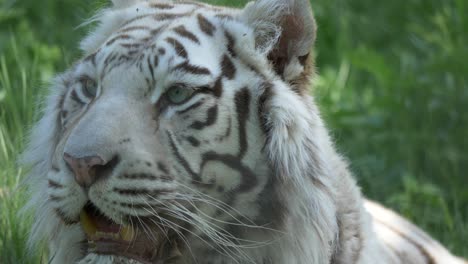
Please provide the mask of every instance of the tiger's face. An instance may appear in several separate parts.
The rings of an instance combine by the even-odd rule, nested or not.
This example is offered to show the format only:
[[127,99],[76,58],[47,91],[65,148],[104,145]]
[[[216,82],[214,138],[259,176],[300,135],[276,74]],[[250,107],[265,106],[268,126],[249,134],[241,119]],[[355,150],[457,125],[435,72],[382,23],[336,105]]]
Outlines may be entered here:
[[[283,38],[280,29],[269,18],[293,27],[300,25],[291,16],[281,15],[278,10],[291,12],[282,1],[263,0],[242,10],[214,7],[196,2],[146,1],[115,1],[115,7],[102,13],[101,26],[81,43],[86,55],[56,80],[49,107],[36,130],[48,136],[37,141],[49,148],[33,159],[46,168],[45,180],[39,180],[40,191],[36,198],[43,199],[41,221],[52,221],[52,254],[58,254],[57,261],[75,261],[103,263],[102,254],[110,264],[121,256],[149,263],[171,259],[223,261],[223,257],[236,259],[237,249],[259,246],[270,238],[255,240],[244,239],[247,234],[268,232],[279,226],[282,214],[270,160],[275,154],[267,154],[265,149],[273,120],[265,111],[265,104],[275,105],[271,97],[274,91],[284,93],[293,100],[299,100],[301,92],[294,88],[306,74],[306,61],[313,36],[302,25]],[[269,114],[283,120],[284,140],[288,140],[287,132],[294,133],[293,123],[286,120],[294,112],[289,110],[283,114],[273,106]],[[302,31],[307,32],[306,43],[301,42]]]
[[[260,211],[260,195],[268,181],[270,171],[262,150],[265,140],[259,124],[258,99],[265,83],[252,66],[241,59],[236,48],[242,43],[242,48],[255,52],[254,39],[251,32],[239,24],[238,32],[224,25],[229,19],[228,15],[193,3],[173,5],[144,2],[127,8],[130,19],[116,28],[97,50],[76,64],[63,78],[63,99],[60,105],[60,133],[51,168],[47,176],[50,204],[63,222],[71,224],[79,222],[83,211],[94,221],[100,221],[119,228],[131,228],[131,232],[148,229],[170,233],[169,228],[184,233],[199,235],[210,218],[219,221],[209,225],[211,229],[223,228],[225,222],[235,222],[234,218],[256,219]],[[97,244],[110,244],[115,238],[105,234],[97,235],[93,233],[86,238]],[[107,232],[96,223],[97,232]],[[148,236],[149,243],[158,243]],[[119,236],[116,242],[123,243]]]

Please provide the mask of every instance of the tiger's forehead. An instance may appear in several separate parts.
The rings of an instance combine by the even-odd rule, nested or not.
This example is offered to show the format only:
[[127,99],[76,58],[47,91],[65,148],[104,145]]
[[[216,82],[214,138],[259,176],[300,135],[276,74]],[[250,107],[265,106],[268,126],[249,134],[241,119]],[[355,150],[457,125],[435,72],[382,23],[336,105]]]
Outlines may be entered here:
[[[219,70],[219,60],[232,38],[226,30],[226,23],[237,23],[235,18],[238,11],[234,9],[219,8],[195,2],[187,2],[165,3],[148,1],[136,4],[121,11],[123,19],[116,28],[103,43],[96,52],[86,58],[85,61],[92,61],[99,75],[99,79],[103,80],[116,69],[136,69],[141,73],[147,74],[147,78],[160,80],[166,78],[179,79],[188,74],[208,77],[217,75]],[[204,82],[200,78],[192,79]]]

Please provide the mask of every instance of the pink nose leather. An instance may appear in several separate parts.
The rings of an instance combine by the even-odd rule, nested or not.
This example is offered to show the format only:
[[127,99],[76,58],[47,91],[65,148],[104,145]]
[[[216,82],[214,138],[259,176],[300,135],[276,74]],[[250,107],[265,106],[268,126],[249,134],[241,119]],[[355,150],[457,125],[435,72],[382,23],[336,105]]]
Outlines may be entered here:
[[79,158],[76,158],[65,152],[63,157],[65,161],[69,166],[73,172],[77,183],[84,187],[88,187],[94,183],[97,179],[96,171],[96,166],[102,166],[107,164],[101,157],[97,156],[91,156]]

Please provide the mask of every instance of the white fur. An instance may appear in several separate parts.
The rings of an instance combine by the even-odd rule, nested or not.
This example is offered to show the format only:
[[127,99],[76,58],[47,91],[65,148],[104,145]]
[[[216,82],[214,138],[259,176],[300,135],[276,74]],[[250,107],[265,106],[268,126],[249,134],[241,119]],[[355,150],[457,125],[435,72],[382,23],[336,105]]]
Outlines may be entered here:
[[[302,96],[292,90],[289,81],[298,77],[304,69],[296,58],[306,54],[315,37],[315,25],[307,0],[259,0],[246,6],[244,11],[226,11],[236,17],[237,21],[219,20],[221,25],[236,38],[235,50],[240,62],[236,61],[237,79],[226,82],[220,103],[218,129],[213,129],[204,135],[207,141],[226,129],[230,114],[236,109],[232,99],[240,87],[249,87],[253,102],[247,123],[249,147],[242,162],[261,176],[258,186],[235,201],[233,208],[252,218],[260,212],[255,200],[267,184],[267,177],[275,177],[278,183],[273,188],[284,211],[282,223],[277,230],[249,226],[243,222],[247,231],[242,239],[252,244],[243,247],[217,237],[216,242],[227,243],[227,255],[214,256],[211,263],[329,264],[392,264],[403,263],[394,250],[406,255],[410,263],[420,263],[424,258],[419,249],[396,233],[394,229],[399,230],[429,251],[438,264],[465,263],[450,255],[445,249],[414,226],[390,212],[372,204],[364,204],[360,191],[350,173],[346,162],[336,151],[313,99],[308,96]],[[29,146],[22,161],[33,166],[27,182],[32,194],[26,209],[35,211],[35,220],[30,237],[31,247],[46,239],[52,263],[125,263],[132,264],[137,262],[117,257],[92,254],[83,257],[77,244],[86,237],[79,225],[66,226],[56,215],[49,199],[48,178],[52,178],[67,186],[66,193],[72,197],[67,206],[70,215],[76,214],[86,201],[86,196],[70,175],[55,175],[49,171],[52,166],[64,166],[61,155],[64,149],[81,154],[92,148],[115,150],[120,139],[128,133],[139,139],[123,151],[125,159],[140,158],[149,159],[160,154],[168,138],[153,135],[152,118],[144,115],[149,110],[137,91],[129,91],[129,86],[140,87],[145,82],[140,73],[126,68],[120,69],[102,80],[103,84],[116,90],[115,94],[106,94],[107,101],[95,103],[89,115],[80,119],[73,131],[62,131],[59,125],[60,99],[67,90],[66,81],[73,77],[73,69],[58,77],[52,86],[51,92],[46,102],[43,117],[33,129]],[[95,18],[100,21],[97,29],[81,42],[81,47],[86,55],[96,52],[128,19],[150,11],[145,8],[146,1],[114,1],[114,8],[105,10]],[[280,21],[286,14],[294,14],[305,21],[307,29],[301,38],[292,44],[291,62],[285,69],[287,78],[283,79],[275,73],[266,56],[277,44],[282,32]],[[217,43],[225,37],[219,31],[210,39],[197,31],[202,47],[190,46],[189,55],[198,54],[192,60],[217,74],[221,71],[216,59],[223,54]],[[232,187],[237,185],[241,177],[237,171],[230,172],[224,164],[213,162],[206,170],[202,180],[219,178],[219,182]],[[196,239],[190,238],[186,241],[193,250],[184,252],[184,263],[201,263],[206,260],[201,252],[210,247]],[[214,208],[202,205],[200,209],[203,214],[193,216],[198,222],[198,231],[216,235],[212,224]],[[193,84],[210,80],[181,74],[169,76],[164,68],[156,72],[161,87],[168,80],[187,80]],[[231,154],[238,152],[237,139],[238,135],[236,131],[229,140],[229,146],[212,144],[208,147],[220,153]],[[124,181],[110,180],[90,191],[89,196],[97,200],[113,185],[126,186]],[[271,95],[266,101],[260,117],[256,108],[257,99],[266,91],[265,81],[269,83]],[[177,129],[181,124],[170,121],[177,107],[160,118],[160,125]],[[189,166],[196,170],[200,159],[195,152],[190,154]],[[124,109],[117,117],[103,113],[113,113],[116,105]],[[195,20],[186,19],[187,27],[196,32]],[[161,96],[163,87],[152,96],[153,103]],[[266,121],[267,134],[260,128],[261,117]],[[217,221],[233,221],[231,213]],[[395,220],[388,225],[388,216]],[[208,101],[206,108],[216,101]],[[180,142],[175,147],[184,148]],[[138,182],[144,187],[148,182]],[[248,68],[260,73],[261,77]],[[161,61],[167,66],[169,61]]]

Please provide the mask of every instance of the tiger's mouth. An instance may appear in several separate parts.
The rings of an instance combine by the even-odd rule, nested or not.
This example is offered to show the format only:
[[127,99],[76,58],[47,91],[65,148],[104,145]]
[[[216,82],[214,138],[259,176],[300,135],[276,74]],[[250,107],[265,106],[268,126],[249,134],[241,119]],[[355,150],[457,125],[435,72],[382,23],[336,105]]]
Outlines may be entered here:
[[119,241],[125,243],[129,243],[137,236],[136,231],[133,227],[129,226],[124,226],[116,223],[112,220],[104,215],[100,210],[91,203],[88,203],[83,209],[80,215],[80,221],[89,241],[106,241],[104,240]]
[[133,259],[145,264],[149,264],[165,260],[176,257],[180,254],[175,242],[168,238],[167,234],[155,233],[150,234],[143,232],[139,229],[130,225],[122,225],[115,222],[106,216],[92,203],[88,202],[80,214],[80,222],[87,238],[87,253],[94,253],[102,255],[115,255]]

